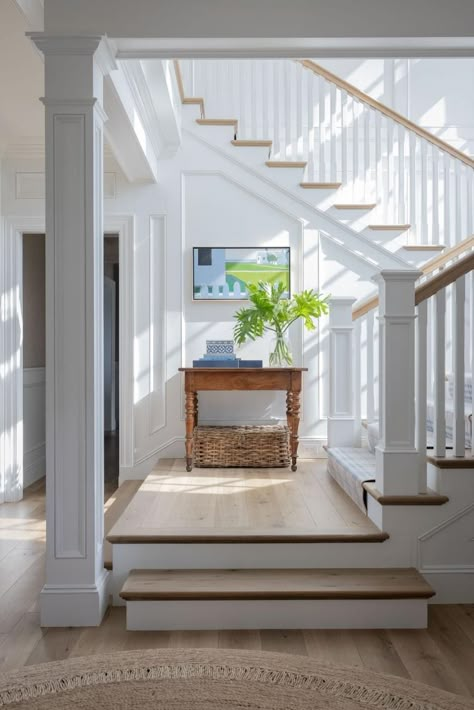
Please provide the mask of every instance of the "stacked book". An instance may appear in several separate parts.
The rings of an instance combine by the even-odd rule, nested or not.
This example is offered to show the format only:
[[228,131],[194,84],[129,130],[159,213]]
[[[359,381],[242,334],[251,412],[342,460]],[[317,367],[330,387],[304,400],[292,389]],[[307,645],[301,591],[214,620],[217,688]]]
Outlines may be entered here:
[[193,367],[208,368],[249,368],[262,367],[262,360],[244,360],[235,356],[234,349],[234,345],[232,340],[220,341],[211,340],[206,342],[206,353],[198,360],[193,360]]

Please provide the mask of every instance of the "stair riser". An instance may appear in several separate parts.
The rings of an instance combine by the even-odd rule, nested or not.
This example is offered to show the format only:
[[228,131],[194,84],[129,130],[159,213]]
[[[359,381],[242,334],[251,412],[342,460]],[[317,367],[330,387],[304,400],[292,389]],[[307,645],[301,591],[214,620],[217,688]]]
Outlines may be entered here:
[[232,147],[231,142],[235,136],[235,128],[231,125],[226,125],[222,126],[218,125],[198,125],[196,124],[191,126],[193,131],[197,131],[200,136],[205,140],[212,142],[214,144],[225,148]]
[[[293,167],[289,168],[271,167],[264,165],[263,168],[265,177],[284,187],[296,191],[305,174],[305,168],[297,168]],[[300,197],[307,197],[305,194]]]
[[318,629],[427,628],[427,601],[423,599],[357,600],[291,600],[209,600],[161,601],[151,600],[127,602],[127,630],[213,630],[236,629]]
[[247,147],[249,146],[242,147],[230,146],[233,151],[232,156],[240,161],[244,162],[249,165],[254,166],[264,167],[265,163],[269,158],[269,153],[270,149],[267,147]]
[[199,544],[113,544],[113,591],[115,605],[124,605],[123,601],[118,595],[131,569],[226,569],[315,568],[324,568],[405,567],[411,563],[410,553],[407,547],[396,545],[389,539],[384,542],[364,543],[353,542],[339,543],[307,543]]

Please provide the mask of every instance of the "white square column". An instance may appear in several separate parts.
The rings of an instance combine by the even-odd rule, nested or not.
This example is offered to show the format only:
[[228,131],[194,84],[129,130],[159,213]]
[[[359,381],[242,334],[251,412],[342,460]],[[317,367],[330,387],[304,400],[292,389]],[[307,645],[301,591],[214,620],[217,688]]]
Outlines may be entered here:
[[410,495],[419,493],[419,456],[426,453],[419,454],[415,445],[415,283],[422,273],[414,270],[406,271],[383,271],[375,277],[379,287],[379,374],[380,380],[379,397],[380,441],[376,449],[376,485],[379,491],[385,495]]
[[31,37],[45,57],[46,159],[46,319],[47,351],[46,374],[47,449],[47,545],[46,582],[40,597],[42,626],[83,626],[100,624],[108,603],[108,574],[103,567],[103,521],[104,489],[103,466],[103,123],[105,117],[102,106],[103,75],[115,65],[100,36],[66,37],[33,33]]

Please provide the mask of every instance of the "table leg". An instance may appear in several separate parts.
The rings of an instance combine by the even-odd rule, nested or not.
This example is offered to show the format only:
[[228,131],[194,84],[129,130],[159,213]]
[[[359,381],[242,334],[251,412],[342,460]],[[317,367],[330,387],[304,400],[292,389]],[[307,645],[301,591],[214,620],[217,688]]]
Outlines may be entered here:
[[194,394],[194,427],[198,427],[198,394],[196,391]]
[[291,468],[292,472],[297,470],[297,455],[299,439],[298,440],[298,435],[300,407],[300,393],[295,391],[287,391],[287,421],[290,434],[290,450],[292,463]]
[[196,392],[186,392],[185,404],[186,426],[186,437],[185,441],[186,455],[186,469],[188,472],[192,470],[193,440],[193,435],[196,417],[195,403],[196,399]]

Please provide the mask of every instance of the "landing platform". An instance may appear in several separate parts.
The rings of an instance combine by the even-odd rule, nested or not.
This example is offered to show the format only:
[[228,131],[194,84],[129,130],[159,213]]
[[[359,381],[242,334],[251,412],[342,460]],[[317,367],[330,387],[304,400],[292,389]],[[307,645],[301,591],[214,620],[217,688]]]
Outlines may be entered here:
[[106,537],[110,543],[169,543],[308,542],[381,542],[387,538],[342,490],[326,471],[327,461],[319,459],[299,461],[297,472],[281,468],[269,469],[195,469],[187,474],[184,459],[161,460],[157,467],[143,482],[126,509]]

